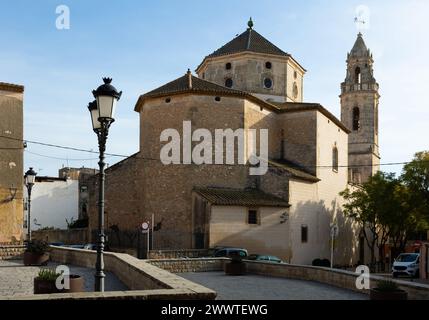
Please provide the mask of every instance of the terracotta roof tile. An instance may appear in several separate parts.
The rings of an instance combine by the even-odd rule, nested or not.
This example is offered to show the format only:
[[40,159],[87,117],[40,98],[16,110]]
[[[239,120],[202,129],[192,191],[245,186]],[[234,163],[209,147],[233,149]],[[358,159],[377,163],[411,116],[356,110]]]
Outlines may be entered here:
[[285,207],[290,207],[289,203],[285,200],[257,189],[236,189],[222,188],[207,187],[203,188],[194,188],[194,191],[206,199],[211,203],[217,205],[244,206],[252,207],[253,206]]
[[277,55],[284,56],[289,56],[289,54],[283,51],[253,29],[248,28],[247,30],[230,41],[215,51],[211,54],[207,56],[207,58],[225,55],[234,53],[247,51],[260,53]]

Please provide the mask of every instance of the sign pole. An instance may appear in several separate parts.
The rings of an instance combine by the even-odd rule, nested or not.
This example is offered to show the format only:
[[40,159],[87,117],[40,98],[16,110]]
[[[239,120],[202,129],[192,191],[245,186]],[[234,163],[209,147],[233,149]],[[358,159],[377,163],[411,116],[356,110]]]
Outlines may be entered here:
[[154,246],[154,241],[153,243],[154,237],[154,215],[152,212],[152,216],[151,231],[151,241],[152,245],[151,247],[153,250]]
[[149,244],[150,246],[149,242],[149,238],[150,240],[149,235],[149,230],[147,230],[146,234],[147,232],[147,259],[149,259]]
[[330,266],[332,270],[333,267],[333,261],[334,245],[334,233],[332,229],[331,232],[331,260],[330,258],[331,266]]

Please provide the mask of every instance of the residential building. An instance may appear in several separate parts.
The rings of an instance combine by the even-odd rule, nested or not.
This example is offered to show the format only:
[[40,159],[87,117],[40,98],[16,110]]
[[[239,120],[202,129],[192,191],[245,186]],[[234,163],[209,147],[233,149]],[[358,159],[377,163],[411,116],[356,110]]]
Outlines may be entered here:
[[23,232],[22,228],[23,222],[23,151],[24,147],[23,140],[23,106],[24,86],[0,82],[0,243],[8,244],[23,241]]

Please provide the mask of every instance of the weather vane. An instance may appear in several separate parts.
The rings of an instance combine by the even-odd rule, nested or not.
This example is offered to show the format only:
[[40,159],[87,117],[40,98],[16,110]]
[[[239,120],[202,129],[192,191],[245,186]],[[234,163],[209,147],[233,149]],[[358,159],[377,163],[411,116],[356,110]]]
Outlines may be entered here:
[[359,5],[361,6],[356,7],[355,11],[356,15],[354,18],[354,22],[359,33],[363,30],[365,29],[369,29],[370,11],[368,7],[363,5]]

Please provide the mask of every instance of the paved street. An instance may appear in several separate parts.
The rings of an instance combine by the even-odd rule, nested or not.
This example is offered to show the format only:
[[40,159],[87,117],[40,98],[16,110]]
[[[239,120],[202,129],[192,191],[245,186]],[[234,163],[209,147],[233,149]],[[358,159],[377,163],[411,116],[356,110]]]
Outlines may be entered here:
[[[24,266],[21,260],[0,260],[0,296],[8,296],[33,295],[33,280],[37,275],[41,267],[33,266]],[[70,272],[84,276],[85,282],[85,291],[93,291],[94,287],[94,270],[92,269],[74,266],[69,266]],[[105,282],[105,291],[116,291],[127,290],[126,286],[113,274],[107,271]],[[58,265],[57,263],[49,263],[48,267],[54,267]]]
[[178,275],[191,281],[195,282],[219,292],[217,299],[224,300],[240,299],[241,300],[262,300],[266,299],[281,300],[359,300],[369,299],[367,295],[315,282],[290,279],[260,276],[256,275],[234,276],[227,276],[222,272],[199,272],[195,273],[179,273]]

